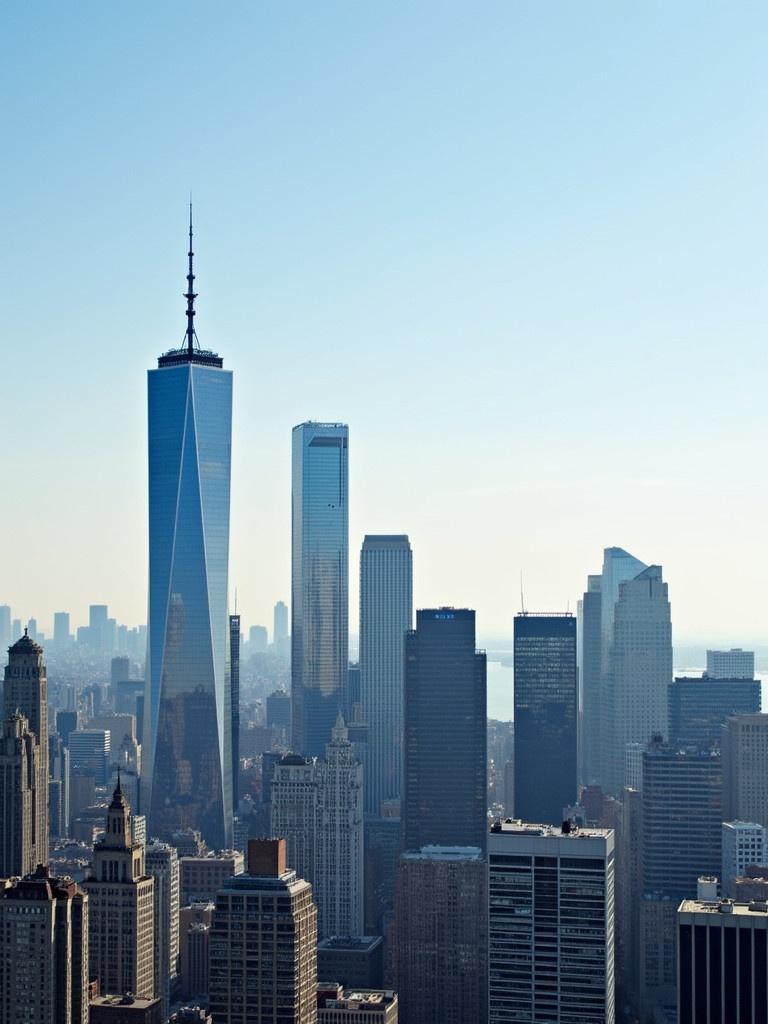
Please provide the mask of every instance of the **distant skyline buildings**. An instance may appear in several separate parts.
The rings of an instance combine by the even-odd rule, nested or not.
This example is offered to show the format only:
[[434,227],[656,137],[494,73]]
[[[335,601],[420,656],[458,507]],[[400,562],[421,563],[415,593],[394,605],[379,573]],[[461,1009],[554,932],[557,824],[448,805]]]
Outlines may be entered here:
[[343,710],[348,666],[348,625],[349,605],[348,582],[348,456],[349,430],[345,424],[306,422],[294,426],[292,436],[292,567],[291,595],[292,745],[295,753],[322,758],[339,710]]

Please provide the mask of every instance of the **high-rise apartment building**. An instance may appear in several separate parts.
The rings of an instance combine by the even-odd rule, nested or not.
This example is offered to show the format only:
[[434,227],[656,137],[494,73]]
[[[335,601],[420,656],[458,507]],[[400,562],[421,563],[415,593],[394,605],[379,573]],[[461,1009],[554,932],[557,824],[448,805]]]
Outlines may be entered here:
[[736,879],[746,877],[748,866],[761,866],[766,864],[768,832],[764,826],[753,822],[731,821],[722,823],[721,835],[722,839],[721,847],[722,865],[720,877],[722,895],[732,897],[736,895],[734,885]]
[[609,673],[604,690],[604,705],[607,726],[603,736],[604,770],[603,786],[609,793],[619,794],[625,782],[626,748],[629,743],[647,744],[655,734],[666,736],[668,729],[668,688],[673,676],[671,618],[667,584],[663,582],[661,566],[650,566],[632,579],[621,582],[618,589],[618,599],[613,609],[613,636],[609,651]]
[[143,843],[136,841],[132,833],[131,809],[124,798],[119,781],[107,812],[106,832],[102,840],[95,844],[91,874],[84,883],[90,904],[90,978],[99,982],[99,989],[104,994],[131,994],[148,1000],[155,996],[154,948],[154,879],[145,872],[145,853]]
[[4,882],[0,890],[0,1024],[89,1024],[88,999],[88,898],[71,879],[50,877],[46,867],[40,865],[34,872],[12,882]]
[[340,715],[326,749],[326,761],[316,761],[290,755],[276,765],[271,785],[272,809],[272,832],[287,839],[287,864],[312,884],[318,911],[318,931],[321,937],[337,935],[358,936],[364,931],[363,845],[363,775]]
[[563,1024],[612,1024],[615,1019],[614,973],[614,831],[529,824],[518,821],[505,821],[492,825],[488,848],[489,896],[489,1020],[494,1024],[517,1021],[557,1021]]
[[768,1019],[768,911],[765,903],[709,902],[691,899],[681,902],[677,915],[678,935],[678,974],[677,999],[679,1024],[716,1024],[760,1024]]
[[317,1024],[316,967],[317,921],[311,885],[286,866],[284,840],[249,840],[247,872],[231,878],[217,894],[211,929],[209,1007],[215,1024]]
[[405,634],[412,628],[412,554],[408,537],[404,535],[367,535],[363,541],[360,564],[360,672],[363,713],[369,728],[365,788],[365,813],[379,815],[383,800],[400,799],[403,749],[404,655]]
[[399,863],[396,920],[396,974],[401,1024],[482,1024],[487,1020],[487,876],[486,865],[480,848],[427,846],[422,849],[403,854]]
[[578,626],[579,636],[579,675],[581,691],[582,728],[581,739],[582,781],[586,784],[599,784],[601,769],[601,743],[602,721],[601,694],[601,640],[602,576],[590,575],[587,582],[587,589],[582,596]]
[[0,789],[0,819],[2,830],[0,877],[28,874],[39,864],[48,864],[49,825],[48,820],[48,725],[47,677],[42,648],[26,634],[9,648],[4,677],[4,713]]
[[755,658],[754,652],[736,648],[726,651],[710,650],[706,651],[706,675],[714,679],[754,679]]
[[[475,648],[475,611],[467,609],[442,608],[417,611],[416,630],[407,633],[405,653],[404,769],[403,788],[403,849],[416,850],[428,845],[475,846],[485,850],[487,825],[487,770],[486,655]],[[446,794],[450,794],[450,813],[446,813]]]
[[348,428],[345,424],[305,422],[294,427],[292,438],[292,535],[291,656],[294,750],[302,755],[321,757],[339,711],[343,708],[348,658]]
[[722,728],[721,741],[723,768],[723,821],[738,820],[752,822],[768,827],[768,714],[752,714],[748,715],[736,715],[728,718]]
[[230,719],[231,737],[230,741],[231,749],[232,809],[236,813],[239,800],[239,767],[240,745],[239,741],[240,723],[240,653],[241,619],[239,614],[229,615],[229,651],[231,712]]
[[721,728],[727,718],[732,715],[760,713],[761,704],[761,685],[759,679],[717,678],[705,675],[699,678],[677,677],[670,683],[668,695],[669,735],[670,742],[685,745],[710,746],[719,745],[721,737]]
[[576,618],[569,614],[535,614],[524,612],[515,617],[514,624],[514,800],[515,814],[524,820],[562,823],[565,807],[574,803],[577,795],[577,709]]
[[198,828],[212,848],[232,845],[232,774],[229,678],[226,668],[228,635],[227,607],[231,448],[232,376],[219,356],[198,346],[194,325],[194,277],[192,269],[192,236],[191,223],[185,345],[162,355],[148,377],[149,528],[149,629],[146,669],[147,680],[144,735],[145,776],[150,783],[148,806],[152,833],[166,840],[176,828]]
[[179,951],[180,884],[178,855],[175,848],[166,843],[154,842],[147,846],[145,855],[146,873],[154,879],[154,963],[155,991],[161,1002],[161,1010],[163,1021],[168,1017],[178,978]]

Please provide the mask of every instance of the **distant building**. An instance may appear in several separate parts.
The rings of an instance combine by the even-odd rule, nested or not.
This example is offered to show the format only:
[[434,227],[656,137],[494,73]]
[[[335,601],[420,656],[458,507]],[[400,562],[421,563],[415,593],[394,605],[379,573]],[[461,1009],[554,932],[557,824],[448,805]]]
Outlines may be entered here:
[[729,901],[705,902],[690,899],[682,902],[677,913],[679,962],[677,996],[679,1024],[696,1024],[700,1021],[730,1023],[739,1020],[756,1024],[768,1020],[768,961],[766,955],[768,940],[768,911],[765,904],[736,904]]
[[286,867],[284,840],[272,840],[253,840],[249,842],[247,872],[230,878],[217,894],[211,933],[210,962],[210,1008],[215,1024],[255,1024],[284,1021],[294,1024],[317,1024],[316,913],[310,884]]
[[251,654],[256,653],[263,653],[267,651],[268,645],[268,631],[266,627],[261,625],[252,625],[249,630],[249,651]]
[[241,617],[237,614],[229,615],[229,650],[230,672],[230,696],[231,704],[230,727],[231,763],[232,783],[232,811],[236,814],[239,801],[240,740],[240,658]]
[[317,956],[318,977],[334,979],[347,989],[379,989],[383,986],[384,968],[384,944],[381,935],[355,937],[339,936],[318,941]]
[[266,718],[268,726],[284,731],[286,737],[290,735],[291,717],[291,701],[290,694],[283,690],[276,690],[266,697]]
[[706,675],[714,679],[754,679],[755,658],[754,652],[744,650],[740,648],[735,648],[728,651],[708,650],[706,654]]
[[405,634],[412,628],[413,609],[412,592],[412,551],[407,535],[368,535],[364,537],[360,559],[360,678],[363,715],[368,725],[368,750],[365,791],[365,813],[379,815],[382,801],[401,798],[401,770],[403,751],[404,655]]
[[577,795],[577,709],[576,618],[569,614],[534,614],[526,612],[514,616],[514,766],[516,814],[524,820],[557,824],[563,821],[563,808],[573,803]]
[[722,837],[722,868],[720,877],[723,895],[733,897],[735,880],[746,876],[748,866],[753,865],[765,865],[768,860],[768,848],[767,844],[768,832],[765,827],[757,823],[731,821],[722,823],[721,833]]
[[283,601],[279,601],[274,605],[273,616],[273,642],[275,646],[280,646],[288,637],[289,622],[288,615],[288,609],[286,605]]
[[396,978],[402,1024],[443,1024],[447,1021],[483,1023],[487,1020],[487,868],[480,848],[426,846],[422,850],[403,853],[399,867],[396,919]]
[[24,878],[0,884],[0,1024],[88,1024],[88,898],[71,879],[50,877],[47,868],[41,866]]
[[292,710],[293,750],[305,756],[322,757],[338,713],[343,707],[348,660],[348,428],[345,424],[305,422],[294,427],[292,434],[292,551],[291,636]]
[[614,835],[611,830],[558,828],[517,821],[498,822],[491,827],[488,850],[489,892],[489,926],[490,1020],[496,1024],[530,1020],[577,1021],[581,1024],[613,1024],[615,1017],[614,978]]
[[[467,609],[442,608],[417,611],[416,630],[407,633],[405,652],[405,741],[403,796],[403,849],[416,851],[427,845],[474,846],[485,849],[487,822],[487,760],[486,655],[475,648],[475,611]],[[450,813],[446,813],[446,794],[450,794]]]
[[755,822],[768,827],[768,714],[730,716],[723,726],[721,738],[723,766],[723,821],[737,820]]
[[71,770],[79,772],[85,771],[93,773],[97,785],[106,785],[109,779],[109,770],[111,754],[111,734],[109,729],[94,729],[86,728],[73,730],[69,737],[70,762]]
[[183,856],[179,859],[181,896],[181,905],[186,906],[196,901],[213,901],[217,892],[231,876],[242,873],[244,869],[244,854],[239,851],[229,850],[214,854],[193,857]]
[[67,836],[69,824],[69,803],[70,773],[69,750],[64,744],[62,738],[55,733],[49,736],[49,830],[51,838],[63,838]]
[[54,612],[54,622],[53,641],[56,646],[60,648],[64,648],[70,643],[72,639],[70,627],[70,614],[67,612]]
[[677,677],[669,684],[669,738],[672,743],[709,747],[720,743],[722,726],[728,717],[733,715],[759,713],[761,705],[761,681],[751,678],[719,678],[706,676],[699,678]]
[[374,990],[318,983],[318,1024],[377,1024],[398,1024],[398,995],[392,990]]
[[144,845],[135,840],[132,834],[131,810],[118,784],[107,812],[106,834],[95,846],[92,871],[84,885],[90,901],[90,927],[89,940],[90,978],[99,982],[99,991],[108,994],[131,993],[138,997],[152,1000],[155,995],[154,950],[154,879],[145,872]]

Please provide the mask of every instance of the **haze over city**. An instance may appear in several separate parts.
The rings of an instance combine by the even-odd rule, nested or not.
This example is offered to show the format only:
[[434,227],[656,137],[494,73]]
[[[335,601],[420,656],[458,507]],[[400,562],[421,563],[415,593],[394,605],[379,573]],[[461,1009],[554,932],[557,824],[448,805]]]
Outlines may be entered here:
[[244,623],[269,622],[274,601],[290,597],[290,431],[304,419],[343,421],[350,425],[350,627],[357,630],[357,556],[364,533],[407,532],[413,545],[415,607],[446,603],[477,608],[479,640],[501,643],[520,604],[520,571],[530,609],[574,610],[588,572],[599,572],[603,547],[616,544],[665,569],[677,643],[759,644],[764,634],[765,388],[765,134],[754,123],[767,98],[763,64],[768,16],[760,4],[669,5],[461,4],[208,7],[5,5],[3,81],[15,99],[5,110],[3,301],[4,456],[0,598],[48,631],[55,609],[85,623],[89,603],[105,602],[120,621],[143,624],[147,614],[146,374],[159,353],[182,342],[188,192],[195,203],[198,336],[234,369],[230,606],[236,589]]

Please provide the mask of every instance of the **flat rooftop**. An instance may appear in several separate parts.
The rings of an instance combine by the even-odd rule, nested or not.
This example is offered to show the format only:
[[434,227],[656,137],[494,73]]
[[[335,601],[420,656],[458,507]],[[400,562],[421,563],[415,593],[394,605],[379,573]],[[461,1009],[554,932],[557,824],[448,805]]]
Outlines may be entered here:
[[573,839],[607,838],[612,834],[612,830],[608,829],[582,827],[572,824],[564,831],[562,826],[546,824],[524,822],[519,819],[505,819],[493,823],[491,827],[491,834],[510,834],[525,837],[539,837]]
[[678,913],[690,913],[740,917],[757,915],[761,919],[768,918],[768,902],[760,901],[753,901],[749,903],[740,903],[730,900],[707,901],[693,900],[683,900],[678,909]]

